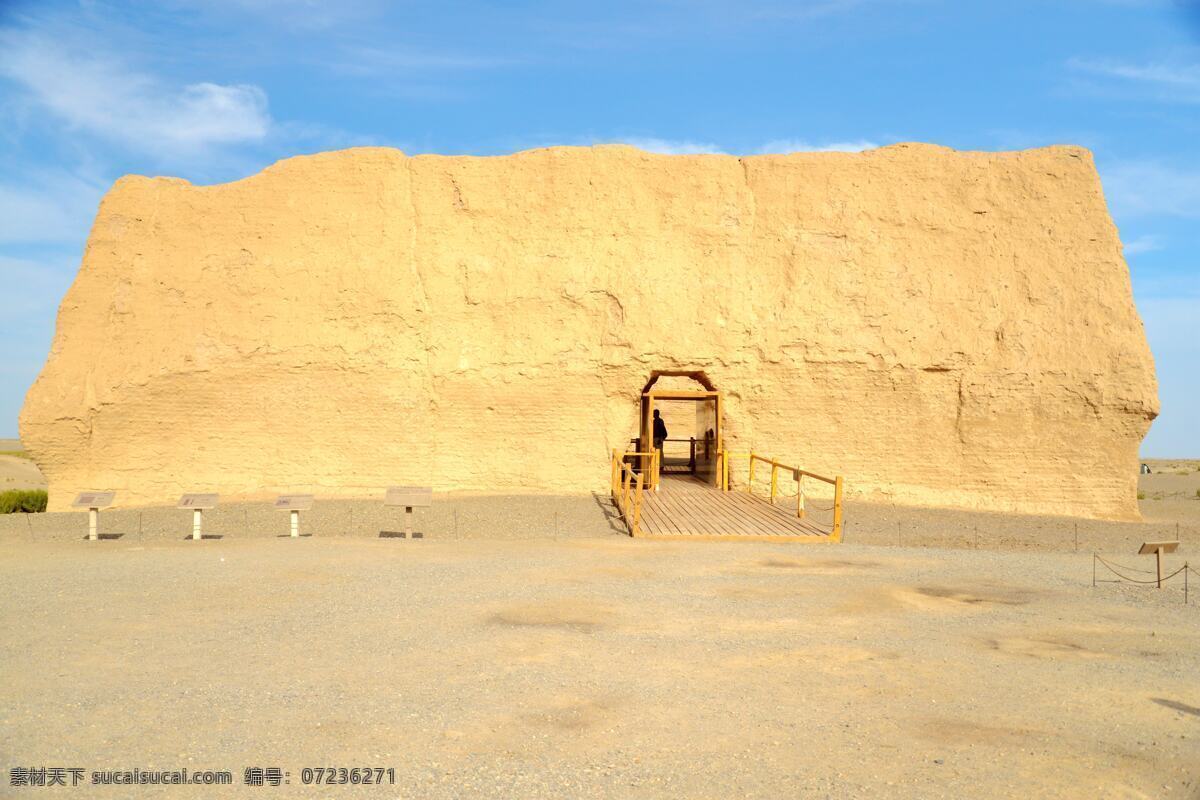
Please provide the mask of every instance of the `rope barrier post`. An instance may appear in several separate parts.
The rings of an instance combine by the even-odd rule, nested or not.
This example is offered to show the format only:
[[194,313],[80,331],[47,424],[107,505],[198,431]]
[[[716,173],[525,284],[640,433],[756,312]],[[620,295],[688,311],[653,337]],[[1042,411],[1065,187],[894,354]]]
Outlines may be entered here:
[[747,493],[752,494],[753,492],[754,468],[756,456],[752,450],[749,457],[748,479],[747,486]]
[[772,460],[771,477],[770,502],[774,505],[777,491],[777,464]]

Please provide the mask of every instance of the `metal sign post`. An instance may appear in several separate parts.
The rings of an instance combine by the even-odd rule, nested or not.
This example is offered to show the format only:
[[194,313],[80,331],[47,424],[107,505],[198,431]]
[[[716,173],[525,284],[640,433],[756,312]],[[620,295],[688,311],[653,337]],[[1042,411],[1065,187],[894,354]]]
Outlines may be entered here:
[[178,509],[193,509],[193,519],[192,540],[202,540],[202,514],[203,510],[215,508],[218,502],[218,495],[214,493],[204,494],[184,494],[180,499],[177,505]]
[[405,507],[405,537],[414,538],[412,528],[413,507],[430,507],[432,503],[432,487],[389,487],[386,492],[385,499],[385,506]]
[[310,510],[314,502],[314,496],[310,494],[300,495],[280,495],[275,502],[274,507],[278,510],[286,510],[290,512],[290,534],[292,538],[298,538],[300,534],[300,512]]
[[77,495],[75,499],[71,504],[72,508],[87,508],[89,513],[88,539],[94,541],[98,539],[98,519],[100,510],[111,505],[115,497],[115,492],[85,492]]
[[1157,588],[1161,589],[1163,577],[1163,553],[1172,553],[1176,551],[1180,543],[1179,541],[1166,541],[1162,542],[1147,542],[1142,544],[1138,554],[1155,554],[1157,567]]

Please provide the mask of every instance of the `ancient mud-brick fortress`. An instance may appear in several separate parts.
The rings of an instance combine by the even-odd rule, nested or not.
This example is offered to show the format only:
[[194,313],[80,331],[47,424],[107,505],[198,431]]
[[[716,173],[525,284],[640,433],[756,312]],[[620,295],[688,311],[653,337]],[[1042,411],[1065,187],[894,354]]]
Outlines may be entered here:
[[582,492],[607,488],[611,453],[640,434],[639,396],[654,372],[701,372],[720,394],[723,446],[763,451],[814,470],[845,475],[849,497],[985,509],[1114,517],[1134,517],[1138,446],[1158,408],[1153,367],[1118,240],[1089,152],[1071,146],[1012,153],[966,153],[929,145],[899,145],[868,152],[743,157],[653,155],[624,146],[543,149],[504,157],[409,157],[393,149],[365,148],[289,159],[245,180],[207,188],[168,178],[123,177],[103,200],[77,278],[62,304],[51,354],[21,413],[21,436],[50,481],[52,510],[80,489],[116,489],[123,504],[172,502],[185,490],[251,498],[289,490],[332,496],[369,495],[393,483],[430,484],[437,490]]

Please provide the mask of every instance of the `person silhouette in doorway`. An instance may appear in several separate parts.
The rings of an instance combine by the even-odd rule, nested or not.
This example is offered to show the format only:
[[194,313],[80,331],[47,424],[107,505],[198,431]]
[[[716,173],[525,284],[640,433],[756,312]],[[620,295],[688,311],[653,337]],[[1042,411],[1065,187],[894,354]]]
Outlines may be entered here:
[[668,432],[665,423],[661,417],[660,411],[656,409],[653,413],[653,436],[654,448],[658,453],[660,465],[662,463],[664,443],[668,436]]

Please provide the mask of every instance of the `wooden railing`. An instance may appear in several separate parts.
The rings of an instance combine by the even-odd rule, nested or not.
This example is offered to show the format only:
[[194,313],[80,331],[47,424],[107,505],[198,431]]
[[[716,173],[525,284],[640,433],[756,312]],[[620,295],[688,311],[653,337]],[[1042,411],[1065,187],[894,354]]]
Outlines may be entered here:
[[[612,498],[614,503],[628,527],[632,536],[637,537],[641,535],[640,523],[644,489],[656,481],[657,454],[625,453],[613,449],[611,482]],[[645,471],[635,471],[626,456],[650,456],[650,469]]]
[[754,495],[755,463],[770,465],[770,494],[769,501],[774,505],[779,492],[779,474],[781,470],[796,482],[796,513],[799,518],[807,517],[804,478],[810,478],[834,487],[832,529],[828,534],[833,541],[840,541],[843,527],[843,479],[840,475],[832,478],[790,466],[753,452],[745,453],[732,453],[726,450],[719,453],[719,472],[721,488],[725,491],[730,491],[730,463],[733,458],[749,458],[746,492]]
[[[693,473],[696,471],[697,457],[698,441],[694,436],[687,439],[679,438],[668,438],[663,440],[664,447],[663,451],[654,451],[662,454],[658,456],[659,463],[658,465],[660,472],[662,467],[662,462],[666,459],[665,450],[665,445],[670,444],[689,444],[688,470]],[[638,448],[640,440],[636,438],[630,440],[630,444],[632,448]],[[700,447],[704,447],[704,440],[699,440]]]
[[[638,461],[638,466],[635,471],[644,474],[646,488],[657,491],[660,483],[662,465],[660,452],[656,450],[645,452],[631,450],[620,454],[624,460],[628,462]],[[613,450],[614,454],[621,453],[617,450]]]

